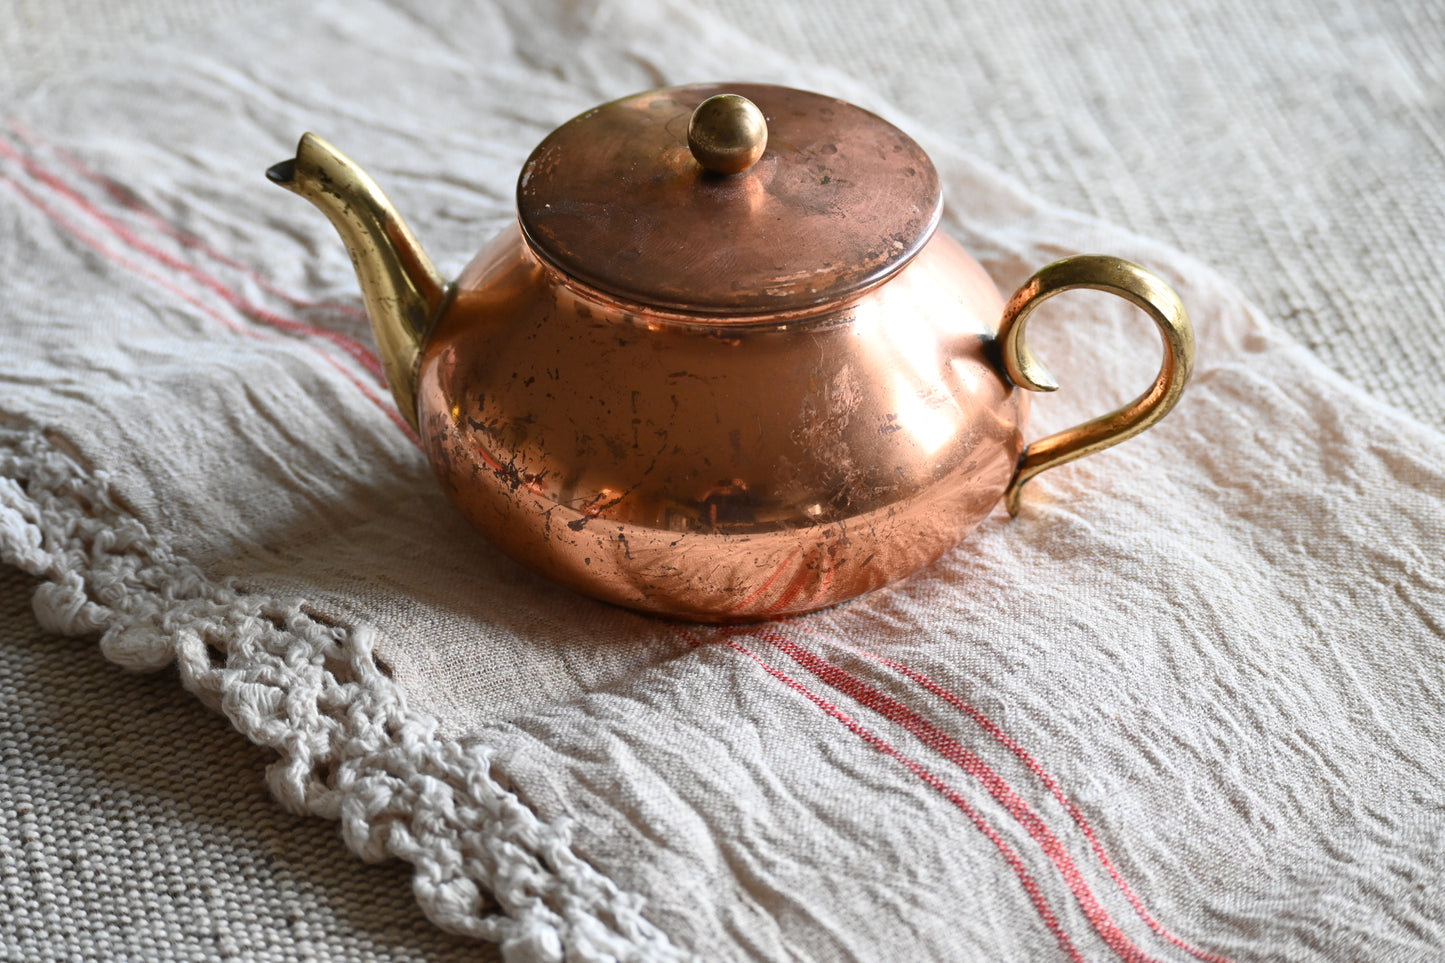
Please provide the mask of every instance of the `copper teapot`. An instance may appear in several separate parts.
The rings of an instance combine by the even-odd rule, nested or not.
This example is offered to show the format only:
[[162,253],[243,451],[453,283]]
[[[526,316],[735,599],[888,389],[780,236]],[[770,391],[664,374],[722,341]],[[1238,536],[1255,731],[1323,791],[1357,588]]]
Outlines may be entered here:
[[[1038,472],[1129,438],[1162,418],[1177,400],[1192,368],[1193,332],[1179,298],[1160,278],[1124,259],[1075,256],[1042,268],[1006,303],[979,264],[937,226],[942,208],[940,177],[920,146],[890,123],[851,104],[818,94],[766,84],[675,86],[615,100],[568,121],[543,140],[523,166],[517,186],[518,220],[447,284],[373,181],[327,143],[307,133],[294,158],[270,168],[267,176],[322,208],[351,250],[395,401],[420,436],[442,486],[462,513],[499,549],[552,579],[607,601],[647,612],[699,621],[742,622],[804,614],[880,588],[929,564],[975,527],[1000,500],[1016,515],[1021,487]],[[1130,405],[1076,428],[1025,444],[1027,393],[1058,387],[1024,342],[1025,321],[1042,300],[1077,286],[1110,291],[1144,308],[1162,332],[1165,358],[1153,386]]]

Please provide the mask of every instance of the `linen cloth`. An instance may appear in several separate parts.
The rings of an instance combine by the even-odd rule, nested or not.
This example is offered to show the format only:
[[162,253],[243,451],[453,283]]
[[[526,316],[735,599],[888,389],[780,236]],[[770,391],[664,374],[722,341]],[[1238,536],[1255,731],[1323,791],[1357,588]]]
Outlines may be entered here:
[[[1381,406],[1277,333],[1207,268],[1154,243],[1045,206],[839,74],[801,68],[682,6],[499,7],[462,16],[381,5],[324,6],[286,22],[256,20],[208,48],[153,48],[143,62],[105,62],[29,90],[3,131],[8,224],[6,336],[4,560],[43,579],[35,609],[55,630],[102,634],[102,651],[132,669],[178,661],[182,679],[252,739],[278,752],[271,789],[292,808],[339,818],[353,850],[413,861],[419,902],[444,927],[498,941],[510,955],[907,958],[1098,956],[1425,956],[1440,942],[1438,761],[1442,458],[1439,435]],[[946,223],[1008,289],[1052,256],[1098,248],[1146,262],[1176,281],[1201,330],[1201,365],[1185,402],[1160,428],[1116,451],[1040,477],[1018,522],[997,515],[941,563],[895,590],[780,627],[723,631],[670,626],[583,600],[529,577],[462,530],[388,410],[368,361],[347,257],[318,213],[256,178],[313,127],[377,175],[449,274],[510,216],[510,187],[525,152],[554,124],[604,98],[661,83],[740,74],[832,91],[904,121],[940,161],[952,206]],[[1146,324],[1102,300],[1084,297],[1033,332],[1067,390],[1034,406],[1039,432],[1097,413],[1149,380],[1157,350]],[[8,895],[37,884],[7,867]]]

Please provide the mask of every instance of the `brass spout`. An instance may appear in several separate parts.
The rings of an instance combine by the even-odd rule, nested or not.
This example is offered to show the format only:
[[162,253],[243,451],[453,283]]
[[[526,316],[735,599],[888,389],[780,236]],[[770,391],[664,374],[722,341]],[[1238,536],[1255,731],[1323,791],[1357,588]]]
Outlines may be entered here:
[[278,163],[266,171],[269,180],[311,201],[327,215],[348,249],[358,275],[385,374],[396,404],[413,429],[417,427],[416,383],[420,353],[445,300],[448,287],[397,212],[372,179],[326,141],[309,133],[301,137],[295,158]]

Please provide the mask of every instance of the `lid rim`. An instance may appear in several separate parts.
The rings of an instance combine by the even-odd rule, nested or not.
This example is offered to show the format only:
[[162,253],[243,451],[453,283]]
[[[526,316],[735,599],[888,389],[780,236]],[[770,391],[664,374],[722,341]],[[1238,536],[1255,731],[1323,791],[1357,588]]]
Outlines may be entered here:
[[764,303],[734,304],[701,304],[694,300],[686,301],[655,298],[642,299],[627,291],[609,285],[603,280],[585,275],[557,262],[531,236],[525,223],[518,221],[523,239],[532,255],[571,285],[596,293],[605,299],[667,314],[703,317],[715,323],[745,323],[752,319],[787,314],[815,314],[831,305],[837,305],[883,283],[910,264],[931,241],[941,222],[942,208],[940,204],[916,247],[871,275],[862,277],[851,285],[808,300],[792,294],[780,298],[774,307]]
[[[555,129],[532,152],[517,178],[517,210],[523,236],[539,259],[566,277],[615,299],[672,312],[726,319],[815,310],[883,282],[903,267],[932,239],[942,215],[942,192],[937,170],[919,145],[891,123],[846,101],[772,84],[688,84],[635,94],[586,111]],[[697,104],[724,91],[749,98],[768,116],[768,146],[756,165],[737,175],[705,173],[687,146],[688,120]]]
[[932,231],[918,249],[900,260],[884,273],[839,295],[773,308],[765,306],[724,309],[687,304],[638,300],[577,275],[557,264],[536,247],[524,229],[520,232],[528,252],[537,259],[542,269],[556,276],[557,282],[592,301],[619,307],[628,312],[667,324],[725,328],[772,327],[797,324],[846,308],[908,267],[924,250],[937,231]]

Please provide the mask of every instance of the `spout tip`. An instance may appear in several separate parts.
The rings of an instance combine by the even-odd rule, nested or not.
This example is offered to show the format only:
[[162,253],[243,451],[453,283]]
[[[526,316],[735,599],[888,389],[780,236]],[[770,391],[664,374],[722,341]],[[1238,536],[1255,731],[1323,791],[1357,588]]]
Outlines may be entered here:
[[296,160],[292,158],[276,164],[267,169],[266,176],[272,182],[284,187],[289,187],[295,182],[296,174]]

